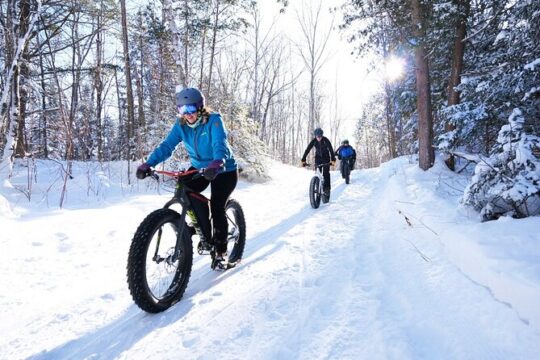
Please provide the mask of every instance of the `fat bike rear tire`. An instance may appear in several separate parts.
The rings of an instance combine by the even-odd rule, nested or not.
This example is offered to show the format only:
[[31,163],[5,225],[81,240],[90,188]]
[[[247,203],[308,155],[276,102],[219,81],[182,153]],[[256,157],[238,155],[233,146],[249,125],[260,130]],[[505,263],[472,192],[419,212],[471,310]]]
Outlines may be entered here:
[[325,191],[323,190],[322,198],[322,202],[325,204],[329,202],[330,198],[331,190]]
[[228,262],[231,264],[237,264],[242,258],[245,246],[246,238],[246,223],[243,210],[240,204],[235,199],[229,199],[226,205],[226,215],[228,223],[227,251],[228,255]]
[[[127,268],[127,281],[134,302],[143,310],[150,313],[162,312],[172,306],[182,298],[190,278],[193,259],[193,250],[192,241],[186,225],[183,226],[184,230],[181,235],[180,214],[172,209],[159,209],[148,215],[139,226],[133,238],[129,252]],[[177,240],[179,245],[178,252],[174,251]]]
[[315,176],[311,179],[309,191],[310,203],[312,207],[312,208],[316,209],[320,206],[321,196],[320,181],[319,177]]

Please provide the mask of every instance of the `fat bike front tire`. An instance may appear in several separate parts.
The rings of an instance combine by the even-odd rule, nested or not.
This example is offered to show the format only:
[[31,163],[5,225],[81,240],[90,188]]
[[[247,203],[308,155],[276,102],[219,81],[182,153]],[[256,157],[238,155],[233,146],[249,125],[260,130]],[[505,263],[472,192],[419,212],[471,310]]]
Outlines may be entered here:
[[320,206],[321,196],[320,181],[319,177],[315,176],[311,179],[309,191],[310,203],[312,207],[312,208],[316,209]]
[[[127,268],[127,281],[134,302],[143,310],[150,313],[162,312],[172,306],[182,298],[190,278],[193,259],[193,250],[192,241],[186,226],[181,226],[179,213],[171,209],[159,209],[148,215],[139,226],[133,238],[129,252]],[[183,233],[179,234],[183,227]],[[175,249],[178,242],[178,250]]]

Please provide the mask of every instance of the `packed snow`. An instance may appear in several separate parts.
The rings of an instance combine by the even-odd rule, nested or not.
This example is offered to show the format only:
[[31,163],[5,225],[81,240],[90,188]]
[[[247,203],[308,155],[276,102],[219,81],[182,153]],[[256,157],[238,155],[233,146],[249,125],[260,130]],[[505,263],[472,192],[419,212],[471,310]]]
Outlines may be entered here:
[[[413,157],[401,157],[374,169],[354,170],[349,185],[333,170],[331,201],[314,210],[309,206],[308,187],[313,171],[270,162],[270,180],[260,185],[241,181],[232,196],[243,205],[247,223],[247,245],[242,264],[225,272],[211,271],[209,258],[195,255],[192,275],[183,299],[164,313],[151,315],[140,310],[132,301],[126,282],[127,254],[135,228],[149,212],[162,206],[171,197],[169,184],[158,187],[151,179],[128,184],[124,164],[75,163],[63,209],[58,207],[64,177],[59,163],[37,162],[34,167],[15,167],[16,176],[2,184],[0,195],[1,260],[0,265],[0,359],[456,359],[534,359],[540,350],[540,218],[514,219],[506,217],[482,224],[477,213],[458,204],[468,180],[467,176],[449,172],[439,161],[427,172],[421,171]],[[29,176],[36,179],[31,191],[24,187]]]

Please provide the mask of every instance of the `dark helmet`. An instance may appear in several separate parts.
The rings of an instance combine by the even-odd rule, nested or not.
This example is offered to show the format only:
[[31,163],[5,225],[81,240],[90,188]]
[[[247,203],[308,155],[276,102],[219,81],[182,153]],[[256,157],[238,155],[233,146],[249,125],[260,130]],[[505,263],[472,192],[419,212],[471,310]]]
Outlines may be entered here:
[[197,108],[201,108],[205,106],[205,99],[203,94],[196,88],[183,88],[180,92],[176,93],[176,105],[179,107],[186,105],[194,104]]
[[316,136],[323,136],[323,130],[320,128],[316,128],[313,133],[315,137]]
[[340,143],[343,145],[349,145],[349,141],[346,139],[345,139]]

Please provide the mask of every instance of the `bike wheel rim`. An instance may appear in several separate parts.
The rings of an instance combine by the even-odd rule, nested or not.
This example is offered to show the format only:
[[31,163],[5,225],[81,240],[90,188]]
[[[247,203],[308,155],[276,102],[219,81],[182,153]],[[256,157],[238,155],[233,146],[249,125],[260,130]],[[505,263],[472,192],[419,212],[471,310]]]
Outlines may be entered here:
[[[237,223],[237,214],[235,209],[231,208],[226,208],[226,216],[228,224],[227,247],[229,254],[229,258],[236,258],[236,245],[240,239],[241,233],[240,234],[241,229]],[[230,252],[228,247],[232,245]]]
[[[179,254],[176,261],[170,261],[164,260],[158,264],[153,258],[157,249],[157,254],[162,258],[169,258],[173,256],[177,240],[177,227],[172,223],[168,222],[161,225],[154,233],[150,242],[146,257],[145,272],[145,277],[148,293],[154,298],[156,302],[163,301],[167,301],[169,297],[174,296],[175,290],[180,284],[183,265],[185,261],[185,249],[180,249]],[[159,229],[163,230],[158,248],[157,241]]]

